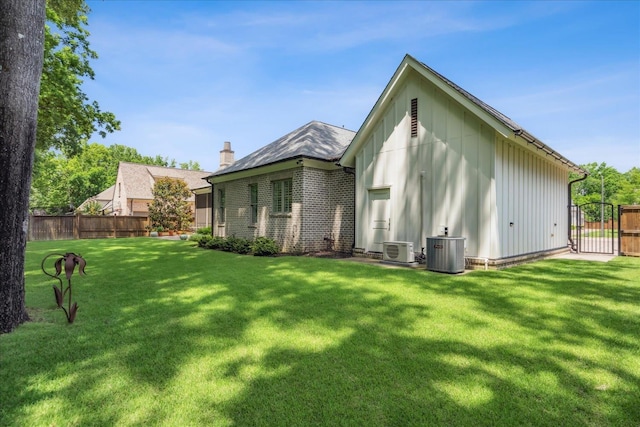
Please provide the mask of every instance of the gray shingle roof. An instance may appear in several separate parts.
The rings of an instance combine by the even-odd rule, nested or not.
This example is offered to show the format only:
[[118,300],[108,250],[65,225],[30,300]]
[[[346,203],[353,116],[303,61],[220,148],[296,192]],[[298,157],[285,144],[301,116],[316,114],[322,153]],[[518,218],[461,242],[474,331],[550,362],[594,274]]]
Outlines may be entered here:
[[312,121],[295,130],[224,168],[217,171],[210,176],[217,176],[248,169],[256,168],[286,160],[303,157],[326,161],[337,161],[342,155],[355,135],[354,131],[349,130],[317,121]]
[[422,62],[418,61],[421,65],[437,76],[447,84],[494,117],[511,129],[514,130],[522,129],[522,127],[510,118],[491,106],[470,93],[439,73],[429,66]]

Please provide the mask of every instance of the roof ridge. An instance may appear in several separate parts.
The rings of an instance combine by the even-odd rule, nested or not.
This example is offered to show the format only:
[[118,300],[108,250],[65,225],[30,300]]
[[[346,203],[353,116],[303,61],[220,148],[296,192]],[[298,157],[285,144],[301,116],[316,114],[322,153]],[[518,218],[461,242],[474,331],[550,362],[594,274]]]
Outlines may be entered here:
[[139,163],[124,161],[119,161],[119,164],[123,164],[149,168],[150,167],[167,169],[174,170],[192,172],[199,172],[210,173],[209,171],[201,170],[185,169],[178,167],[174,167],[157,165],[144,163]]
[[310,122],[306,124],[315,123],[313,122],[318,123],[338,129],[349,131],[355,133],[356,131],[349,129],[344,127],[344,125],[340,126],[335,125],[319,120],[313,120]]

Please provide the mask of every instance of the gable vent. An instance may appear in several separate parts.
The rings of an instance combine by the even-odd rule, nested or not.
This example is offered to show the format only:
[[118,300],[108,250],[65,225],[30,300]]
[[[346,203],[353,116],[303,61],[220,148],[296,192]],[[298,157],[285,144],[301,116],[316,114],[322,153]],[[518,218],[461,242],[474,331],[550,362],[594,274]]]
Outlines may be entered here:
[[411,137],[417,137],[418,135],[418,100],[417,98],[413,98],[412,100],[411,98]]

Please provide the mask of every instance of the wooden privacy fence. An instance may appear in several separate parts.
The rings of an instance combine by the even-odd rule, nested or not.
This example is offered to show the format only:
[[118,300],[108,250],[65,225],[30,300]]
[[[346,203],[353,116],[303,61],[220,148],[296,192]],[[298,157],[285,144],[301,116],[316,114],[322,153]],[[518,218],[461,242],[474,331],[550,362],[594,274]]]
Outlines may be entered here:
[[604,229],[611,230],[617,230],[618,228],[618,221],[612,221],[611,219],[607,219],[602,223],[599,221],[585,221],[584,223],[584,227],[585,229],[596,230],[600,228],[600,227],[604,227]]
[[619,254],[629,256],[640,256],[640,205],[624,205],[618,206],[619,226]]
[[99,238],[136,237],[147,235],[148,217],[128,216],[90,216],[86,215],[64,216],[41,216],[29,215],[28,241],[41,240],[86,239]]

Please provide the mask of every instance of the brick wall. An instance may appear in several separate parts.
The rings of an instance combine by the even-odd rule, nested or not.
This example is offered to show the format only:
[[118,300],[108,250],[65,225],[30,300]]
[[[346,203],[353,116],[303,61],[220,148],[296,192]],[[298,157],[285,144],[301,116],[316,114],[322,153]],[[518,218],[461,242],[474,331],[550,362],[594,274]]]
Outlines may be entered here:
[[[284,253],[304,253],[322,251],[329,249],[344,252],[351,251],[354,237],[354,176],[339,170],[328,171],[306,167],[299,167],[290,170],[260,175],[214,185],[214,205],[216,209],[213,230],[215,235],[243,237],[253,239],[259,236],[266,236],[277,241]],[[292,213],[280,214],[272,214],[272,181],[292,178]],[[258,184],[258,222],[251,224],[250,193],[250,184]],[[225,224],[220,224],[218,214],[218,191],[221,187],[225,189],[226,195]]]
[[313,252],[331,250],[342,252],[351,252],[354,236],[354,176],[341,170],[328,171],[310,168],[304,168],[303,183],[304,188],[303,201],[302,245],[306,248],[306,252]]

